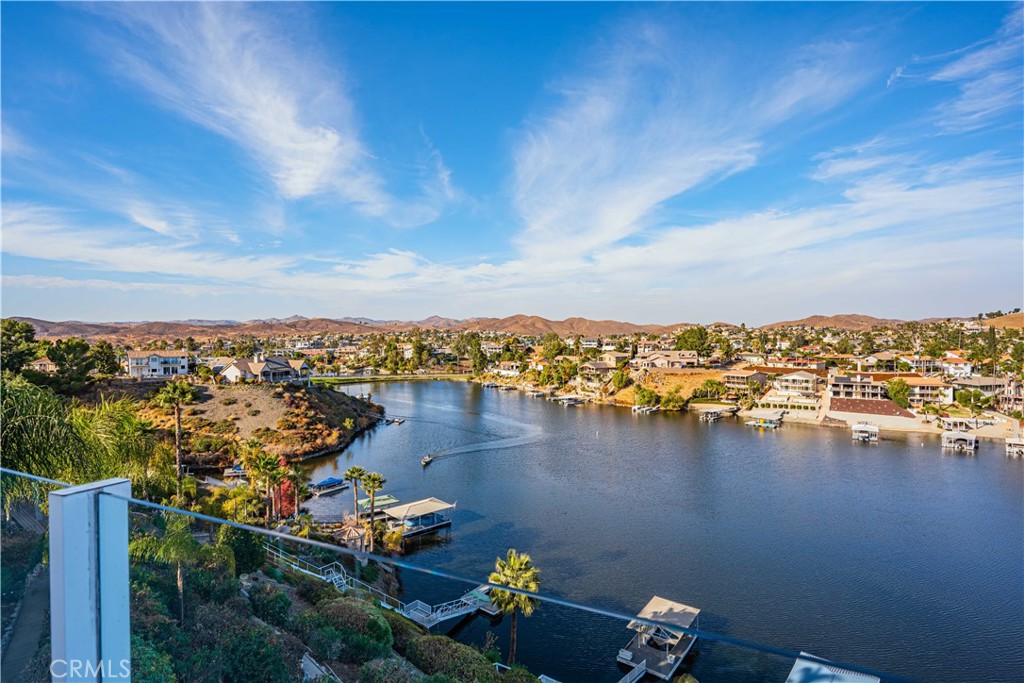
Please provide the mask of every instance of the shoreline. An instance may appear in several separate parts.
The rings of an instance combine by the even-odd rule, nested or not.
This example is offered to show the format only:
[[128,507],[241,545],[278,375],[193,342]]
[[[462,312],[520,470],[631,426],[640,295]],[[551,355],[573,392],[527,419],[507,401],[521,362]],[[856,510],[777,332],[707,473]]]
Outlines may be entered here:
[[[471,377],[465,381],[483,385],[488,382],[504,386],[510,386],[519,391],[544,391],[548,396],[569,395],[579,395],[588,402],[622,408],[632,408],[632,406],[612,400],[606,397],[596,396],[576,390],[566,389],[556,390],[536,386],[528,383],[508,382],[509,378],[491,376],[487,377]],[[910,425],[886,424],[887,416],[864,414],[858,421],[876,424],[881,432],[908,433],[940,436],[944,431],[933,422]],[[812,416],[790,411],[785,411],[783,422],[833,429],[850,429],[851,423],[843,417],[833,418],[845,422],[845,426],[824,424],[823,422],[828,413],[815,412]],[[732,407],[738,404],[725,401],[717,402],[703,402],[698,400],[689,402],[683,409],[663,412],[700,412],[703,408],[712,409],[719,407]],[[1016,438],[1014,434],[995,435],[990,433],[974,433],[978,440],[1006,443],[1007,439]],[[741,409],[735,414],[740,417],[750,417],[756,415],[755,411]],[[1013,419],[1005,415],[997,414],[987,419],[1009,420],[1012,425]]]

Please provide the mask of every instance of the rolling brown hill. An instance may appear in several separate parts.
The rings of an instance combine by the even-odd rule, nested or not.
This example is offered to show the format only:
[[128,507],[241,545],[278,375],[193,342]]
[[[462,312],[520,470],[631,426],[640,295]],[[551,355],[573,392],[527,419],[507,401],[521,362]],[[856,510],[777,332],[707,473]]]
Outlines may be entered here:
[[574,317],[559,321],[546,319],[541,317],[520,314],[504,318],[480,318],[463,322],[458,329],[477,331],[492,331],[518,335],[539,336],[553,332],[562,336],[574,335],[589,336],[642,333],[661,334],[671,332],[686,324],[666,325],[641,325],[632,323],[606,320],[592,320]]
[[338,334],[359,334],[408,331],[416,328],[431,329],[500,332],[514,335],[537,336],[553,332],[563,336],[573,335],[590,336],[640,333],[669,334],[683,325],[646,325],[606,320],[597,321],[577,317],[559,321],[546,319],[538,316],[516,315],[504,318],[474,318],[458,320],[435,316],[419,321],[370,321],[360,322],[322,318],[299,318],[284,320],[208,324],[203,321],[118,323],[88,323],[76,321],[54,322],[22,317],[15,318],[30,323],[35,327],[37,338],[63,338],[73,336],[89,339],[104,339],[119,343],[133,343],[191,337],[199,341],[247,336],[262,338],[329,333]]
[[877,327],[900,325],[906,321],[891,319],[883,319],[865,315],[855,314],[839,314],[830,316],[814,315],[798,320],[778,322],[763,326],[767,328],[798,327],[834,328],[857,331],[868,330]]
[[1004,329],[1010,328],[1019,329],[1024,329],[1024,312],[1018,313],[1008,314],[1000,317],[984,320],[983,325],[985,326]]

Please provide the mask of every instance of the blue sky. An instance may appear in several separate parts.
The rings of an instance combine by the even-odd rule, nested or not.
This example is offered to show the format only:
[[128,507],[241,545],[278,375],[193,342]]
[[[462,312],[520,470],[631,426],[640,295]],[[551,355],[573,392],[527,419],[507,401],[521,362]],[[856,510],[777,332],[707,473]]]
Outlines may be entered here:
[[243,319],[292,315],[405,319],[536,314],[665,323],[722,320],[755,324],[816,313],[858,312],[901,318],[973,314],[1022,304],[1022,217],[1022,4],[731,3],[711,4],[296,4],[3,3],[2,314],[79,320]]

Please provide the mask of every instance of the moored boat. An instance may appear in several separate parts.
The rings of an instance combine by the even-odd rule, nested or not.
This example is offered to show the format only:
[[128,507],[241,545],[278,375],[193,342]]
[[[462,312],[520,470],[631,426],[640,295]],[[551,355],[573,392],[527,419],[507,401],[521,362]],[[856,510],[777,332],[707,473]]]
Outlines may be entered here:
[[314,497],[326,495],[332,495],[348,488],[349,484],[347,481],[333,477],[329,477],[321,481],[310,486],[310,489]]

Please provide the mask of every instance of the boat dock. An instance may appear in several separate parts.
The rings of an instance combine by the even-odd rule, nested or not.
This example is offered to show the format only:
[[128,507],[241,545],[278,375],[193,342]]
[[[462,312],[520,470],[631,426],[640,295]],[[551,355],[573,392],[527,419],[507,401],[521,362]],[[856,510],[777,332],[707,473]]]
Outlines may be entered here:
[[659,406],[633,406],[631,410],[632,414],[648,414],[659,410]]
[[1007,438],[1005,442],[1006,454],[1008,457],[1017,458],[1024,457],[1024,438],[1016,437],[1018,438]]
[[963,431],[947,431],[942,434],[942,448],[958,452],[968,452],[973,453],[978,447],[977,436]]
[[329,477],[310,486],[310,491],[314,497],[333,495],[350,487],[347,481],[333,477]]
[[804,656],[811,656],[801,651],[801,657],[796,659],[794,665],[785,683],[805,683],[809,681],[824,683],[880,683],[881,679],[875,676],[860,673],[804,658]]
[[366,591],[379,600],[382,607],[392,610],[429,629],[444,621],[480,612],[493,617],[501,612],[491,603],[490,596],[491,586],[483,584],[454,600],[434,606],[419,600],[405,603],[377,588],[361,581],[350,575],[338,561],[324,565],[316,565],[287,552],[271,543],[265,543],[268,559],[277,566],[299,572],[322,580],[333,585],[342,593],[348,590]]
[[575,395],[568,395],[566,396],[552,396],[549,400],[559,403],[564,406],[572,406],[584,404],[584,401],[582,397]]
[[454,509],[455,505],[432,497],[406,504],[390,506],[384,509],[383,513],[392,520],[389,526],[389,531],[401,531],[403,539],[424,535],[451,526],[450,510]]
[[779,409],[774,411],[761,411],[756,414],[752,415],[752,419],[746,422],[746,425],[761,429],[775,429],[781,426],[783,421],[784,412]]
[[[618,683],[633,683],[648,673],[664,680],[670,680],[696,642],[696,637],[686,632],[689,628],[696,628],[700,609],[654,596],[638,615],[636,620],[629,622],[628,628],[637,632],[627,645],[619,651],[616,661],[633,668]],[[655,621],[679,627],[679,630],[645,623],[639,620]]]
[[879,428],[875,425],[867,423],[857,423],[851,426],[852,439],[859,442],[868,443],[877,443],[879,440]]

